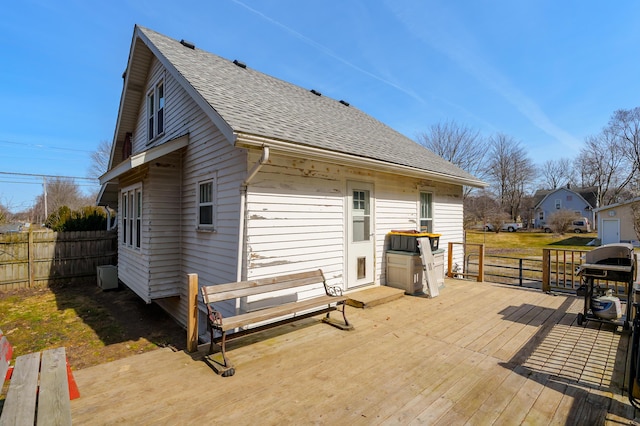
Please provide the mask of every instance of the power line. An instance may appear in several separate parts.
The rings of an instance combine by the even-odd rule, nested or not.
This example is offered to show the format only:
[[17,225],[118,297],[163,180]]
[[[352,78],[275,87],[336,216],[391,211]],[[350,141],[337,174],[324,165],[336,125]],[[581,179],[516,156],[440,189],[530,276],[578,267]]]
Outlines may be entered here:
[[93,151],[84,150],[69,148],[42,145],[40,144],[33,144],[29,143],[19,142],[4,140],[0,140],[0,143],[16,145],[24,146],[33,148],[42,149],[54,150],[61,151],[80,152],[87,153],[92,153]]
[[[40,185],[44,184],[40,181],[41,182],[33,181],[32,182],[26,181],[18,181],[0,180],[0,183],[21,184]],[[76,183],[75,185],[79,187],[94,187],[98,186],[98,183],[94,184],[86,183],[79,183],[81,184]]]
[[54,175],[36,174],[27,173],[5,172],[1,172],[0,170],[0,174],[4,175],[19,176],[24,176],[42,178],[48,178],[69,179],[80,180],[95,181],[99,180],[96,178],[78,177],[72,176]]

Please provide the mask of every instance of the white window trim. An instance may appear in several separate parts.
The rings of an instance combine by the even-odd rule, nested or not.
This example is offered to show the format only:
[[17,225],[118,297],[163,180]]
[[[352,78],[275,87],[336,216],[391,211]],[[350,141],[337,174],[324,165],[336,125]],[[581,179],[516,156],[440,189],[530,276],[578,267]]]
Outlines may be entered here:
[[[195,190],[196,198],[196,230],[206,232],[216,232],[217,228],[217,203],[218,199],[217,190],[217,178],[216,173],[203,177],[196,182],[196,192]],[[200,210],[201,204],[200,199],[200,186],[210,182],[212,183],[212,201],[209,203],[203,203],[202,205],[211,205],[212,211],[212,224],[200,224]]]
[[[417,230],[421,231],[422,223],[422,219],[427,219],[431,221],[431,232],[434,232],[435,227],[434,208],[434,201],[435,195],[433,190],[427,189],[419,189],[418,194],[418,228]],[[431,202],[431,218],[422,218],[422,193],[430,194]]]
[[[132,250],[140,251],[142,246],[141,242],[143,230],[142,224],[143,218],[142,183],[138,183],[121,189],[120,196],[120,206],[123,210],[121,216],[121,227],[125,240],[119,240],[119,245]],[[124,203],[121,202],[126,194],[127,199],[126,212],[124,209]],[[138,206],[137,199],[138,195],[142,199]],[[137,227],[140,226],[140,236],[138,236]]]
[[[156,140],[164,135],[166,128],[166,87],[164,74],[155,81],[147,92],[145,99],[146,117],[146,122],[147,144],[151,144]],[[159,110],[158,105],[159,99],[158,94],[158,90],[161,85],[163,88],[163,97],[164,101],[163,110],[163,127],[161,132],[158,132],[158,112]],[[152,128],[153,135],[149,135],[149,120],[151,116],[149,109],[149,97],[153,95],[154,99],[153,110],[152,112],[154,121],[153,122],[153,130]]]

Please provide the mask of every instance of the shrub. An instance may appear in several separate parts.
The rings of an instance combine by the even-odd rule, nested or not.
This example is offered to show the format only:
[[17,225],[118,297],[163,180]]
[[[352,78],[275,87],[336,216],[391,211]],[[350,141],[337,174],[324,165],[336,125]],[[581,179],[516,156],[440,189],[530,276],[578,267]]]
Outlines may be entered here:
[[45,223],[47,227],[57,232],[66,231],[92,231],[105,230],[107,222],[106,215],[103,209],[93,206],[87,206],[75,211],[66,206],[62,206],[55,212],[49,215]]
[[570,228],[573,222],[577,217],[576,213],[570,210],[562,209],[564,210],[559,210],[549,216],[549,224],[548,224],[553,231],[558,234],[563,234],[567,232]]

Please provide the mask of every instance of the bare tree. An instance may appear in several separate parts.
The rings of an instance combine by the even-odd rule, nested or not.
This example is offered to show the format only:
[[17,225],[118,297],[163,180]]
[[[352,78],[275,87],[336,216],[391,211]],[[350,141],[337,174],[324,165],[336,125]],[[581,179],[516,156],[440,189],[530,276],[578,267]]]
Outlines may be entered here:
[[[623,180],[623,186],[636,196],[638,191],[637,184],[637,180],[640,173],[640,106],[629,110],[616,110],[609,122],[608,126],[618,137],[628,161],[627,166],[631,169],[629,174]],[[633,188],[629,188],[629,184],[633,185]]]
[[575,162],[576,168],[579,172],[582,187],[596,187],[597,207],[605,206],[620,201],[619,196],[636,174],[633,162],[630,158],[630,154],[633,150],[618,133],[617,124],[606,127],[597,135],[587,137],[584,147]]
[[[482,137],[478,131],[452,121],[440,123],[432,125],[428,130],[417,137],[419,143],[432,151],[438,155],[480,179],[484,179],[487,177],[486,154],[488,145],[486,139]],[[464,198],[471,192],[472,188],[465,188],[464,193]]]
[[85,198],[82,194],[78,186],[72,179],[62,178],[53,178],[46,181],[46,199],[44,194],[39,195],[32,211],[32,215],[38,222],[42,223],[47,219],[45,216],[54,212],[58,211],[61,206],[67,206],[72,210],[76,210],[86,205]]
[[638,239],[640,239],[640,201],[635,201],[630,204],[631,211],[631,215],[633,226],[633,228]]
[[91,155],[91,164],[88,173],[88,177],[98,178],[104,174],[107,170],[110,157],[111,149],[111,144],[107,140],[103,140],[99,142],[96,150]]
[[497,133],[490,138],[489,167],[489,176],[495,188],[502,210],[509,213],[512,220],[517,220],[520,212],[522,200],[533,183],[537,173],[535,167],[522,146],[521,142],[510,136],[502,133]]
[[5,223],[9,221],[9,217],[10,215],[8,209],[1,204],[0,205],[0,224],[3,223]]
[[493,218],[501,213],[500,204],[494,199],[496,198],[483,188],[478,193],[474,193],[468,196],[464,201],[464,223],[465,229],[470,229],[479,222],[484,226],[485,224],[493,222]]
[[568,158],[562,158],[555,160],[549,160],[545,161],[540,169],[542,180],[543,178],[543,185],[546,189],[553,190],[573,181],[573,169],[571,160]]

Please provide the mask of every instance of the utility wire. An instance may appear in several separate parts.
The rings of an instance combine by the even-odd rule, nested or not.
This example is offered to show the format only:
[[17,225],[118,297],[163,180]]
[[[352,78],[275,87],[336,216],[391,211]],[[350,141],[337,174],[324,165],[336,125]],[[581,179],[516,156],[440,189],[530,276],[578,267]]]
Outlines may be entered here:
[[19,176],[25,176],[41,178],[53,178],[72,179],[79,180],[98,181],[98,178],[77,177],[73,176],[53,175],[37,174],[26,173],[6,172],[1,172],[0,170],[0,174],[4,175]]
[[79,152],[87,153],[91,153],[94,151],[76,149],[51,146],[44,145],[19,142],[4,140],[0,140],[0,143],[16,145],[25,146],[33,148],[42,149],[62,151]]

